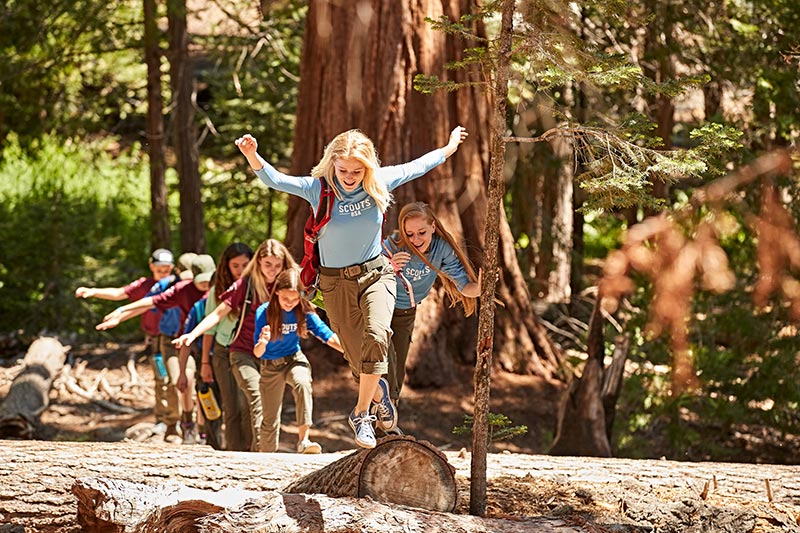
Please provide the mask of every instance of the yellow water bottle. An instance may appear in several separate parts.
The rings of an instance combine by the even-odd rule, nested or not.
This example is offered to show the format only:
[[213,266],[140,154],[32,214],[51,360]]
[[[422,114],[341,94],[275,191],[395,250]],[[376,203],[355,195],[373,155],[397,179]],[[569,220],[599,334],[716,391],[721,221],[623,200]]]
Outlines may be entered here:
[[221,411],[217,401],[213,392],[207,383],[203,383],[200,387],[198,394],[198,398],[203,409],[203,411],[207,420],[212,421],[218,419],[221,415]]

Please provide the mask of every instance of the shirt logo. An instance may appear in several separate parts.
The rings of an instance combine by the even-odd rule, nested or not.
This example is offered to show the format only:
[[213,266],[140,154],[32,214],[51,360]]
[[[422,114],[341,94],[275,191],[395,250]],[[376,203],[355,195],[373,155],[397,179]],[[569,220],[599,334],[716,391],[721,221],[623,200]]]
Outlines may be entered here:
[[431,268],[426,265],[423,269],[409,268],[404,268],[405,275],[409,280],[414,281],[419,281],[424,278],[431,274]]
[[338,203],[338,210],[340,214],[344,215],[348,214],[352,217],[357,217],[361,215],[363,210],[371,208],[373,204],[371,198],[367,197],[365,199],[355,203]]
[[285,335],[296,332],[297,330],[297,326],[296,322],[291,324],[282,324],[282,334]]

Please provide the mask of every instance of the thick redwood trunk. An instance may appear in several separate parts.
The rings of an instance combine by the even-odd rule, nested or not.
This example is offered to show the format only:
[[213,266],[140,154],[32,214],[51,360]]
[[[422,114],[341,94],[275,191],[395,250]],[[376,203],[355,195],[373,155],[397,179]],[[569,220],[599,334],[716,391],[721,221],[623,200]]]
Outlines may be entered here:
[[[456,21],[474,5],[468,0],[407,0],[333,3],[327,0],[312,0],[309,4],[304,47],[291,173],[307,175],[320,158],[326,143],[338,133],[357,127],[374,140],[382,163],[388,165],[409,161],[445,143],[452,128],[463,124],[471,134],[468,140],[447,162],[425,176],[394,191],[397,204],[387,215],[387,229],[396,227],[396,208],[411,200],[428,202],[449,231],[458,237],[464,237],[471,260],[478,266],[482,265],[487,212],[490,125],[489,100],[481,87],[467,87],[455,92],[424,95],[413,90],[413,77],[418,73],[435,74],[444,80],[473,81],[481,76],[477,72],[447,71],[444,64],[460,59],[468,43],[431,29],[424,17],[436,19],[443,14]],[[552,379],[559,357],[556,353],[544,361],[530,360],[555,350],[533,313],[513,246],[513,236],[503,228],[500,238],[502,250],[513,250],[499,261],[502,274],[497,296],[503,306],[526,314],[498,314],[493,346],[507,367],[520,371],[536,371]],[[433,308],[434,319],[417,322],[409,356],[411,381],[416,380],[415,361],[474,361],[474,350],[474,334],[460,335],[453,323],[465,324],[459,311],[446,309],[435,289],[422,306]],[[309,211],[307,202],[293,197],[288,210],[287,244],[296,256],[302,256],[302,228]],[[442,384],[455,375],[443,366],[440,371],[426,372]]]

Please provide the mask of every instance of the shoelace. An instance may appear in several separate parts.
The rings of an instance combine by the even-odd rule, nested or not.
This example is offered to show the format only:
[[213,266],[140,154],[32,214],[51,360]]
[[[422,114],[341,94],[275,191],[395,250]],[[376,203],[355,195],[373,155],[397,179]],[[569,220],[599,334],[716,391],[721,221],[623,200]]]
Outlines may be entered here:
[[360,431],[364,426],[364,424],[370,424],[373,422],[377,421],[377,418],[373,415],[367,414],[354,419],[354,423],[357,427]]
[[382,419],[388,418],[392,418],[391,411],[382,399],[380,402],[376,403],[377,409]]

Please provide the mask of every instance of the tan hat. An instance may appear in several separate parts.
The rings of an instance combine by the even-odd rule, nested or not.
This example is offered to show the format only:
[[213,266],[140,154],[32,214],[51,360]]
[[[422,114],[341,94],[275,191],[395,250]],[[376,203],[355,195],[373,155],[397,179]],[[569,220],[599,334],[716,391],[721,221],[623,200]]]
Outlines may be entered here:
[[200,254],[194,258],[191,264],[191,269],[194,275],[194,281],[197,283],[206,282],[210,281],[216,269],[214,260],[210,255],[204,254]]
[[190,271],[191,269],[193,260],[197,257],[197,254],[192,252],[188,252],[180,255],[178,259],[177,264],[178,268],[182,271]]

